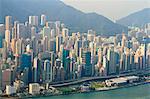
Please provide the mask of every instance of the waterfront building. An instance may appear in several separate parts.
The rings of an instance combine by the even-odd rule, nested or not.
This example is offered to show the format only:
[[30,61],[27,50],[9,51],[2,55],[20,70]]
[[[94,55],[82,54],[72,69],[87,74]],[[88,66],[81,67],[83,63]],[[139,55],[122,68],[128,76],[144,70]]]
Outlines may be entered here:
[[46,82],[52,82],[52,81],[53,77],[52,79],[53,75],[51,74],[53,74],[52,70],[53,70],[49,60],[45,60],[44,63],[44,77],[43,81]]
[[139,77],[137,76],[127,76],[125,77],[113,78],[105,81],[106,85],[111,86],[117,86],[115,85],[120,86],[121,86],[126,84],[135,82],[139,81]]
[[3,88],[3,91],[6,86],[7,85],[11,85],[12,83],[12,70],[10,69],[5,69],[7,70],[2,70],[2,90]]
[[77,70],[77,78],[80,78],[84,76],[83,67],[82,63],[81,65],[78,65]]
[[[65,81],[63,80],[68,79],[66,76],[66,74],[64,68],[61,66],[59,69],[58,76],[60,77],[60,81]],[[60,75],[59,76],[59,74],[60,74]]]
[[30,71],[28,67],[25,67],[21,72],[19,76],[19,79],[24,82],[25,86],[27,86],[31,81],[32,83],[31,78],[32,80],[31,69]]
[[16,93],[16,90],[14,86],[6,85],[6,95],[12,95]]
[[14,86],[16,90],[16,92],[21,92],[22,90],[25,86],[24,87],[24,82],[19,80],[15,80],[13,83]]
[[90,85],[85,85],[87,84],[79,86],[81,87],[81,91],[83,92],[87,92],[90,91]]
[[29,86],[29,94],[30,94],[34,95],[39,94],[40,90],[40,85],[37,83],[30,83]]

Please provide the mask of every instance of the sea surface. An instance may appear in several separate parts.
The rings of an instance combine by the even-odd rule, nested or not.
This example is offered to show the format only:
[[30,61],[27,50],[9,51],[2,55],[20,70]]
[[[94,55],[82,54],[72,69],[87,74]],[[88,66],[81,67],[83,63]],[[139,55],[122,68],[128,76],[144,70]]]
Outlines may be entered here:
[[150,99],[150,84],[144,84],[146,85],[141,85],[132,87],[124,88],[113,90],[99,92],[83,93],[70,95],[58,96],[45,97],[33,98],[36,99]]

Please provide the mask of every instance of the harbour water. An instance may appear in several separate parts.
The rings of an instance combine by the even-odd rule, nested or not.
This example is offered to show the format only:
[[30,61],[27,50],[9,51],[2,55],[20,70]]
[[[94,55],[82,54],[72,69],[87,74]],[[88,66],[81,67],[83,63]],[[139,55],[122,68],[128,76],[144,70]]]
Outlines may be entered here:
[[97,92],[85,93],[77,94],[69,95],[59,96],[43,97],[35,98],[38,99],[150,99],[150,84],[146,84],[144,85],[134,86],[132,87],[124,88],[113,90],[107,91]]

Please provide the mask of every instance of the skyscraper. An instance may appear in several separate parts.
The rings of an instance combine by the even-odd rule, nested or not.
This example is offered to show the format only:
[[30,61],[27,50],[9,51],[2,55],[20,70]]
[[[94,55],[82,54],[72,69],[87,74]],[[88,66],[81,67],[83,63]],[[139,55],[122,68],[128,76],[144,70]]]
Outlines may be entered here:
[[14,55],[16,52],[16,39],[12,39],[11,42],[11,49]]
[[126,71],[130,71],[131,70],[130,61],[130,52],[128,48],[127,47],[125,54],[125,69]]
[[40,70],[39,65],[39,59],[36,57],[35,56],[33,63],[33,82],[39,82],[39,75],[40,77],[39,72],[39,68]]
[[0,34],[0,48],[4,47],[3,46],[3,38],[1,32]]
[[65,41],[66,37],[68,37],[69,33],[69,30],[66,28],[64,28],[63,27],[62,32],[63,41]]
[[5,40],[7,44],[7,49],[10,45],[11,37],[10,30],[6,30],[5,33]]
[[48,51],[48,37],[46,36],[44,36],[43,41],[43,51],[45,51],[43,52]]
[[46,15],[41,15],[41,21],[40,25],[43,26],[47,25],[46,24]]
[[45,60],[44,63],[44,81],[47,82],[52,82],[52,78],[53,80],[52,76],[53,78],[52,71],[53,70],[49,60]]
[[15,55],[18,56],[22,54],[22,49],[21,51],[22,46],[21,48],[22,44],[22,40],[20,39],[19,38],[16,42],[15,49]]
[[62,36],[61,35],[57,35],[59,36],[56,36],[56,52],[59,52],[60,50],[60,45],[62,44],[63,40]]
[[10,30],[11,29],[12,21],[12,17],[10,16],[6,16],[5,19],[5,28],[6,30]]
[[56,41],[53,39],[52,39],[48,41],[48,48],[50,52],[52,52],[50,51],[56,52]]
[[31,38],[34,36],[36,36],[36,28],[35,27],[31,27]]
[[107,59],[109,63],[108,68],[108,74],[115,74],[116,72],[117,60],[116,62],[117,55],[115,51],[114,52],[114,47],[110,47],[107,52]]
[[122,35],[122,40],[121,44],[122,42],[122,47],[126,47],[125,46],[126,37],[124,33]]
[[106,56],[103,56],[103,62],[102,67],[103,65],[103,71],[101,72],[102,74],[100,75],[105,76],[109,75],[109,71],[108,73],[109,69],[109,66],[108,68],[109,64],[108,60]]
[[84,49],[86,50],[83,50],[82,57],[82,64],[84,64],[84,76],[91,76],[92,74],[92,70],[91,57],[91,53],[88,49]]
[[29,28],[27,26],[26,27],[24,23],[18,23],[17,26],[17,38],[25,38],[23,39],[30,38],[31,37],[31,33],[29,32]]
[[75,49],[76,53],[75,51],[76,55],[77,56],[79,57],[79,53],[80,49],[82,46],[82,41],[81,40],[77,40],[75,43]]
[[43,39],[46,35],[48,38],[49,40],[50,38],[50,34],[51,32],[50,27],[44,27],[43,30]]
[[4,89],[6,85],[11,85],[12,81],[12,70],[10,69],[5,69],[7,70],[2,70],[2,88]]
[[62,54],[62,63],[65,73],[66,77],[64,78],[68,79],[69,75],[70,71],[69,73],[70,67],[70,60],[69,56],[70,50],[69,49],[65,49],[64,47]]
[[27,53],[25,53],[21,55],[20,60],[20,69],[23,70],[26,68],[27,70],[28,68],[28,78],[29,82],[32,82],[32,67],[31,58],[31,54]]
[[29,25],[34,26],[38,26],[38,16],[29,16]]

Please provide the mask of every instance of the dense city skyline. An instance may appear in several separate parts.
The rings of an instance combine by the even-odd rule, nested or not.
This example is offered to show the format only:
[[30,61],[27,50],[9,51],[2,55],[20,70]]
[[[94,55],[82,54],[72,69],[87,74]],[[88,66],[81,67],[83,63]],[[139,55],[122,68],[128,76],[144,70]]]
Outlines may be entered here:
[[[93,0],[93,3],[89,0],[83,0],[79,1],[75,0],[65,0],[65,3],[59,0],[14,0],[12,1],[8,0],[2,1],[1,5],[7,9],[1,9],[0,18],[0,98],[41,98],[54,96],[63,97],[63,95],[75,94],[80,93],[85,96],[91,92],[108,92],[111,97],[111,90],[115,90],[148,84],[150,83],[150,16],[150,9],[148,0],[140,1],[142,0],[131,0],[133,1],[125,0]],[[129,16],[115,22],[110,21],[125,15],[126,14],[142,8],[143,10],[130,15]],[[122,95],[120,96],[126,99],[129,97],[135,96],[132,92],[130,96],[128,93],[125,97]],[[109,13],[109,15],[98,15],[99,11],[106,14]],[[66,4],[77,6],[80,10],[67,5]],[[142,99],[146,96],[140,92]],[[116,96],[120,99],[119,92],[117,92]],[[84,12],[92,11],[92,13],[86,13]],[[110,20],[104,16],[110,17]],[[99,10],[103,8],[103,12]],[[102,99],[107,99],[106,96]],[[140,98],[137,94],[136,97]],[[104,6],[99,5],[100,3]],[[98,98],[99,94],[96,95]],[[92,6],[92,9],[89,7]],[[136,5],[132,5],[136,3]],[[114,98],[107,98],[110,99]]]
[[[142,75],[149,73],[150,63],[150,24],[145,24],[144,28],[141,28],[130,26],[127,33],[122,32],[115,35],[107,36],[97,35],[95,31],[91,29],[84,33],[80,32],[76,32],[72,33],[63,22],[59,21],[52,21],[48,20],[46,15],[42,14],[40,17],[36,16],[28,16],[27,22],[12,21],[13,16],[5,16],[5,23],[0,25],[0,67],[0,88],[2,95],[6,96],[13,95],[24,97],[34,96],[39,95],[43,93],[48,95],[52,94],[53,95],[57,94],[58,95],[68,92],[84,92],[92,90],[98,90],[97,87],[101,86],[104,90],[118,87],[123,84],[125,85],[143,82],[144,78],[140,78],[138,74],[142,73]],[[73,89],[69,87],[64,86],[74,85],[75,83],[79,86],[73,90]],[[101,78],[106,79],[102,82],[93,82],[95,78],[101,80]],[[41,91],[41,87],[45,87],[43,91]],[[64,87],[68,89],[58,89]],[[82,82],[86,82],[89,84],[85,84]],[[78,83],[83,83],[82,86]],[[114,78],[115,76],[120,78]],[[17,94],[19,93],[24,95]],[[28,88],[28,90],[24,89]]]

